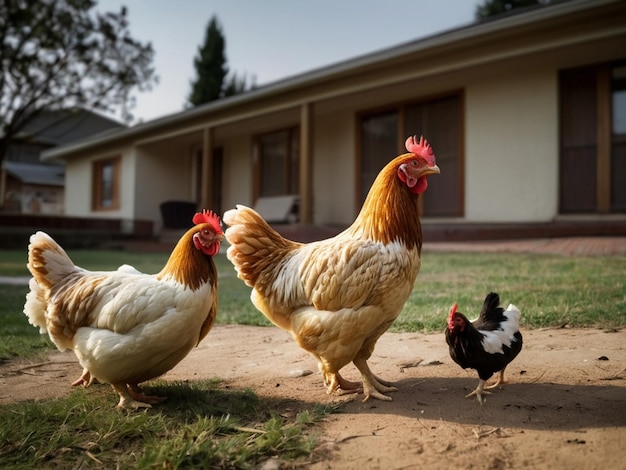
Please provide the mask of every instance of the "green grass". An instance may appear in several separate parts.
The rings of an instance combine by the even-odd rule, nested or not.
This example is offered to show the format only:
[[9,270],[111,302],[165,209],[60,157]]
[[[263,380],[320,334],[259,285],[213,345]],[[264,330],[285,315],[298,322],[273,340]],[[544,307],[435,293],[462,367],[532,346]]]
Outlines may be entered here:
[[569,257],[541,255],[466,253],[425,253],[422,259],[422,268],[413,291],[402,313],[392,327],[392,331],[420,331],[427,332],[442,331],[445,327],[445,318],[453,303],[458,302],[460,311],[472,318],[477,316],[487,293],[491,291],[499,293],[502,304],[506,307],[511,302],[522,311],[522,326],[529,328],[570,326],[580,327],[618,328],[626,325],[626,257]]
[[[514,303],[522,312],[522,325],[527,328],[572,326],[583,327],[618,328],[626,325],[626,257],[569,257],[541,255],[468,253],[426,253],[422,256],[422,267],[413,292],[391,331],[437,332],[443,329],[448,310],[454,302],[458,302],[460,310],[473,318],[478,312],[488,291],[498,291],[503,304]],[[29,324],[21,312],[28,287],[0,285],[0,338],[0,360],[16,356],[30,356],[47,350],[52,344]],[[223,254],[215,257],[219,275],[219,304],[218,323],[269,326],[269,321],[253,307],[249,299],[250,289],[238,279],[232,266]],[[159,271],[167,259],[167,253],[129,253],[118,251],[77,250],[69,253],[76,264],[91,269],[114,269],[127,262],[144,272],[153,273]],[[0,250],[0,275],[27,275],[24,252]]]
[[0,468],[24,469],[39,468],[133,468],[139,469],[210,468],[253,468],[266,459],[279,455],[281,459],[293,462],[310,454],[316,439],[312,425],[335,408],[328,405],[289,403],[299,411],[287,419],[281,411],[285,404],[259,399],[252,391],[220,388],[218,381],[200,381],[189,383],[172,383],[154,382],[145,389],[152,393],[167,394],[168,400],[157,410],[127,413],[114,409],[116,398],[108,385],[98,385],[76,390],[67,398],[37,402],[23,402],[0,407]]

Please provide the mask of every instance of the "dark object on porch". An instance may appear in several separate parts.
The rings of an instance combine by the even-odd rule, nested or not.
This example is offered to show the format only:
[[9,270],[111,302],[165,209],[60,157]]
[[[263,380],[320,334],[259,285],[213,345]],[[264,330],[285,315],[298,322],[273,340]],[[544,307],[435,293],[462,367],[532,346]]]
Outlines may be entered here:
[[185,229],[190,228],[193,224],[192,219],[196,212],[196,203],[188,201],[166,201],[160,204],[160,209],[164,227],[171,229]]

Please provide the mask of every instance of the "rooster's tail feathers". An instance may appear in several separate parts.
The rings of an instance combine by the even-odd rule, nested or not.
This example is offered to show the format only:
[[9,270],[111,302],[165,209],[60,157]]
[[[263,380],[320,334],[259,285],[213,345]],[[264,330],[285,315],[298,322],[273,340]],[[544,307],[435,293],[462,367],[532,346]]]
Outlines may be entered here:
[[77,269],[63,248],[44,232],[39,231],[30,236],[30,243],[28,247],[28,268],[34,279],[38,283],[40,287],[49,287],[66,278],[66,276]]

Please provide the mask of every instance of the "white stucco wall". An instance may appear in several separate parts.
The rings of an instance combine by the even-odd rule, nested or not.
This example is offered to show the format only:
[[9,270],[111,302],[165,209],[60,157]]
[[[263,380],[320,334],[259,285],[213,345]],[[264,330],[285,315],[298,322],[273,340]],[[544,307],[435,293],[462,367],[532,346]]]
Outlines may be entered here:
[[485,79],[468,82],[466,89],[465,137],[466,141],[465,168],[465,222],[533,222],[550,221],[557,215],[558,205],[558,99],[557,70],[547,68],[542,70],[529,70],[524,73],[507,74],[503,73]]

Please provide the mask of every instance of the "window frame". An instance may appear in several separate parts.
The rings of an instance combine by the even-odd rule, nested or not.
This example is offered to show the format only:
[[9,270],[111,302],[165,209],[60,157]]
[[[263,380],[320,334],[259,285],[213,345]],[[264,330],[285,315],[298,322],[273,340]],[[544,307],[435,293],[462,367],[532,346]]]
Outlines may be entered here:
[[254,167],[253,198],[255,202],[261,197],[266,196],[261,194],[264,156],[263,155],[263,139],[273,135],[284,133],[286,134],[285,144],[285,157],[284,166],[281,170],[281,176],[286,192],[280,195],[299,195],[299,189],[300,141],[300,127],[296,125],[281,128],[258,134],[253,137],[253,159]]
[[[424,208],[424,202],[428,197],[428,191],[421,196],[419,202],[421,216],[442,219],[456,219],[465,217],[465,146],[464,142],[465,128],[464,118],[465,114],[465,94],[463,89],[456,89],[441,93],[429,95],[414,99],[397,102],[359,112],[356,117],[355,167],[357,171],[357,176],[354,199],[356,208],[360,208],[363,203],[363,183],[362,179],[363,157],[362,145],[363,139],[363,120],[368,117],[396,112],[397,116],[397,154],[405,153],[406,127],[408,110],[412,107],[453,98],[457,100],[458,133],[457,138],[457,169],[458,173],[455,183],[458,189],[457,209],[454,214],[426,214]],[[427,135],[423,136],[428,139]]]
[[[96,160],[92,162],[92,210],[99,212],[114,211],[120,209],[120,187],[121,165],[121,157],[117,156]],[[110,166],[112,167],[110,204],[104,204],[105,191],[104,170]]]

